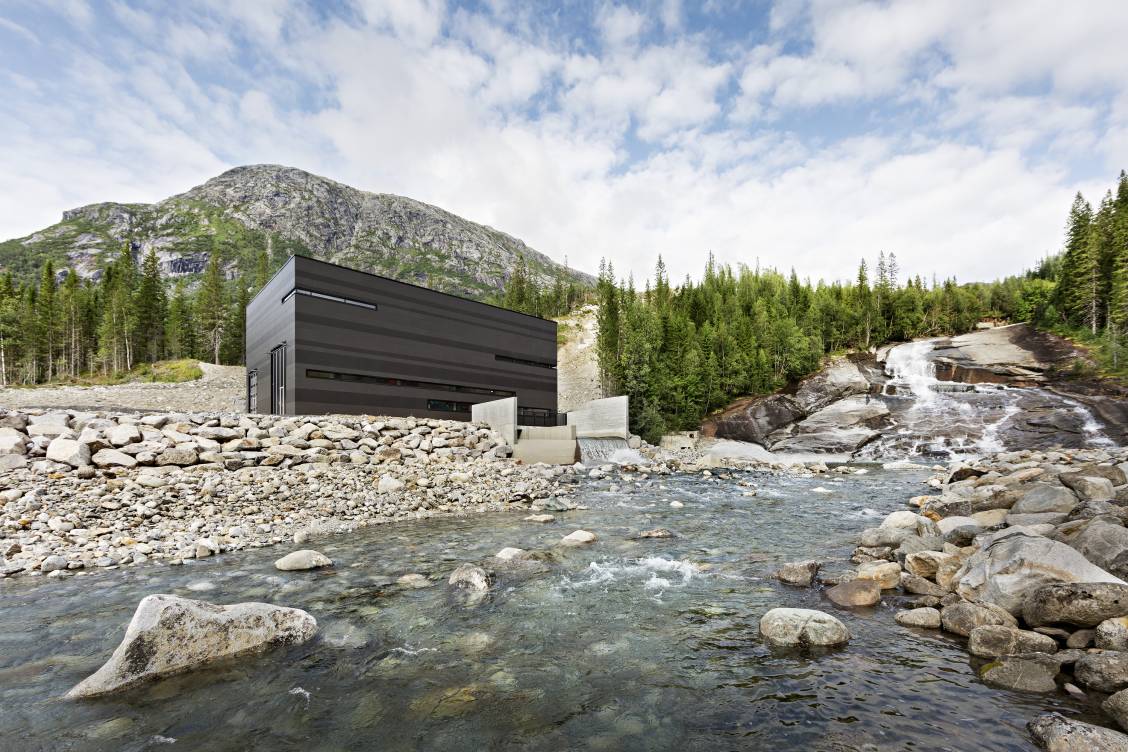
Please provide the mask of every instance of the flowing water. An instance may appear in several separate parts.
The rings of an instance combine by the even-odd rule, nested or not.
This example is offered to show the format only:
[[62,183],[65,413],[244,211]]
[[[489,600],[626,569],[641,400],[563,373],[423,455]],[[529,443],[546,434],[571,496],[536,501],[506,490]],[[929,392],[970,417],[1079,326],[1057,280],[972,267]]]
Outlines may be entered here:
[[[0,748],[7,750],[530,750],[1032,750],[1023,725],[1045,709],[1083,712],[1068,696],[1011,693],[982,686],[960,642],[939,633],[899,628],[892,619],[901,597],[890,594],[876,609],[836,610],[817,589],[790,589],[770,577],[779,562],[816,556],[844,569],[856,534],[905,502],[925,477],[923,471],[872,469],[867,475],[687,477],[621,482],[621,491],[584,481],[577,498],[590,508],[560,515],[555,524],[537,525],[514,513],[386,525],[312,542],[337,563],[330,571],[283,573],[272,568],[280,548],[229,554],[176,567],[150,566],[49,582],[31,579],[0,581]],[[222,603],[258,600],[308,609],[320,621],[321,635],[305,645],[218,664],[105,699],[76,703],[59,699],[68,688],[97,668],[116,647],[139,599],[151,593],[170,593]],[[847,648],[815,654],[769,651],[757,637],[759,616],[774,606],[809,607],[835,612],[854,634]],[[543,572],[504,573],[488,601],[469,608],[450,593],[444,579],[461,561],[486,561],[505,545],[553,552]],[[599,541],[580,550],[554,547],[561,536],[579,527],[597,533]],[[422,572],[437,580],[433,588],[404,591],[392,583],[406,572]],[[634,539],[636,533],[656,526],[673,530],[675,539]]]
[[880,397],[890,408],[893,426],[884,430],[881,438],[863,448],[861,456],[871,459],[902,456],[922,456],[942,459],[957,458],[1016,449],[1059,445],[1069,447],[1106,447],[1112,444],[1090,411],[1082,404],[1038,388],[1017,388],[996,384],[970,384],[938,380],[931,356],[932,341],[923,340],[891,348],[884,367],[889,378]]

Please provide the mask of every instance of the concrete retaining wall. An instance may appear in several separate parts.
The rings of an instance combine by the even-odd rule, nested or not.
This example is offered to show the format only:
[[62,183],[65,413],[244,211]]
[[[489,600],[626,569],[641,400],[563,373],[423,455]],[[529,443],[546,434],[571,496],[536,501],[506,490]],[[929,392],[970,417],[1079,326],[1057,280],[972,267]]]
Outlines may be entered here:
[[471,416],[473,422],[484,422],[493,430],[501,434],[512,447],[516,442],[517,414],[517,397],[511,397],[472,405]]
[[568,413],[567,422],[569,426],[575,426],[577,438],[615,438],[628,439],[630,435],[628,424],[629,416],[629,400],[627,396],[620,396],[591,401]]

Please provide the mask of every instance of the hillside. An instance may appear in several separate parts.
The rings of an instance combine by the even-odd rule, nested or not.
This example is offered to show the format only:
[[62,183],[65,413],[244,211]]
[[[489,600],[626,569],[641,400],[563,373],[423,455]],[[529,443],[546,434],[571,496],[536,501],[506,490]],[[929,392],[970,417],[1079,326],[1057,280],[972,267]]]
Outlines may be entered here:
[[48,258],[59,268],[70,267],[86,278],[98,278],[105,260],[109,259],[130,239],[137,258],[155,248],[165,277],[194,277],[204,270],[211,253],[220,253],[232,277],[237,271],[250,272],[260,251],[266,248],[273,268],[293,252],[449,292],[480,298],[497,293],[521,256],[533,277],[544,283],[567,276],[586,284],[594,282],[588,275],[565,268],[512,236],[424,203],[396,195],[369,193],[298,169],[274,165],[236,167],[188,191],[153,204],[98,203],[64,212],[61,222],[22,238],[0,242],[0,266],[18,278],[30,279]]

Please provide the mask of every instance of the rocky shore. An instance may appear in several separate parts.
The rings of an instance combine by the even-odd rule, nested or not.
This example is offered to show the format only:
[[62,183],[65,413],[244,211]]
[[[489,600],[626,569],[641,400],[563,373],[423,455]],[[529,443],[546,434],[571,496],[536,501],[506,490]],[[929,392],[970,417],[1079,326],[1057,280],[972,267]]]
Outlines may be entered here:
[[[928,480],[933,493],[912,497],[909,510],[890,513],[878,527],[863,531],[852,557],[856,570],[819,576],[818,560],[788,563],[777,576],[790,585],[809,586],[821,578],[827,599],[842,608],[868,607],[888,598],[902,607],[894,619],[907,628],[936,629],[964,638],[981,681],[1018,692],[1066,692],[1097,707],[1122,728],[1128,731],[1128,582],[1128,450],[1027,451],[998,454],[976,462],[955,464]],[[1030,722],[1031,735],[1046,749],[1128,750],[1128,735],[1051,714]]]

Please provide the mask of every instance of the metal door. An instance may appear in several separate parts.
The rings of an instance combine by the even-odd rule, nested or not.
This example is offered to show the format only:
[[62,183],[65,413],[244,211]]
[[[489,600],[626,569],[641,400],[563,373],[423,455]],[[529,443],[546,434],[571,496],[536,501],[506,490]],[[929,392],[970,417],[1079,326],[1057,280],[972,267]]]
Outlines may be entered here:
[[280,415],[285,414],[286,394],[286,345],[282,344],[271,350],[271,405],[270,410],[271,414]]

